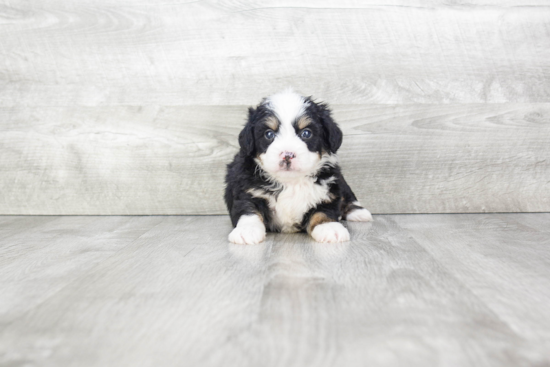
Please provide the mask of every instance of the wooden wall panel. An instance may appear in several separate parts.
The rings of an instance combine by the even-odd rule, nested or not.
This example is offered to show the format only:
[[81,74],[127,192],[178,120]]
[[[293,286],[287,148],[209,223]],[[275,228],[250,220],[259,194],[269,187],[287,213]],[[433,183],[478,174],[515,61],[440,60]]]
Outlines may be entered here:
[[[244,121],[246,106],[188,106],[154,107],[111,106],[107,107],[59,107],[1,108],[0,157],[0,214],[221,214],[226,212],[222,198],[225,166],[238,149],[237,136]],[[550,104],[471,104],[467,105],[335,105],[335,115],[346,136],[339,154],[346,177],[361,201],[375,213],[502,212],[550,211]]]
[[236,151],[236,139],[248,105],[255,105],[262,97],[290,86],[305,94],[322,98],[332,104],[347,136],[340,156],[348,179],[367,206],[377,213],[512,211],[550,211],[548,162],[550,81],[550,1],[488,0],[455,1],[439,0],[391,0],[383,3],[373,0],[277,0],[167,1],[136,2],[131,0],[41,1],[0,1],[0,214],[209,214],[226,212],[222,200],[224,167]]
[[305,93],[320,96],[335,104],[364,104],[548,102],[550,95],[548,64],[550,57],[550,3],[543,1],[390,1],[386,6],[377,1],[237,1],[175,1],[141,2],[108,0],[88,1],[9,1],[0,6],[0,82],[2,86],[1,106],[123,105],[245,105],[257,103],[258,99],[290,85]]

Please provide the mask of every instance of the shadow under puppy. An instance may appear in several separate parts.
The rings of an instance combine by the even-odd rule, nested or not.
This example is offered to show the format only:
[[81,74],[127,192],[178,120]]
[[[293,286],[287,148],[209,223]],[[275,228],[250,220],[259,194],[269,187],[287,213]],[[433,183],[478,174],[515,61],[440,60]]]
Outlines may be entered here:
[[318,242],[342,242],[350,240],[349,232],[338,220],[343,219],[350,221],[372,221],[371,213],[362,207],[342,175],[336,154],[344,135],[332,118],[328,106],[288,90],[264,99],[256,108],[249,108],[248,121],[239,135],[240,151],[227,167],[225,199],[234,228],[229,235],[229,241],[238,244],[254,244],[264,241],[266,230],[287,233],[306,231]]

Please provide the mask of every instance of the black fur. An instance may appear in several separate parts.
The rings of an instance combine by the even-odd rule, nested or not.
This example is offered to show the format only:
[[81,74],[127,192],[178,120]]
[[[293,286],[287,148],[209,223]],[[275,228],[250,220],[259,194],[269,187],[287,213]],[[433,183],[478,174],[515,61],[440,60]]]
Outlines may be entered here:
[[343,135],[341,130],[332,118],[330,110],[326,104],[322,103],[316,103],[310,98],[305,99],[311,104],[309,110],[305,113],[315,121],[319,122],[322,127],[325,138],[325,146],[326,150],[334,154],[341,146],[343,139]]
[[[254,197],[246,190],[253,189],[261,189],[276,198],[281,189],[268,180],[260,167],[253,159],[266,151],[271,142],[264,137],[265,132],[270,129],[265,123],[266,119],[273,117],[273,112],[266,106],[265,99],[255,108],[249,108],[247,122],[239,136],[240,150],[231,163],[227,165],[225,201],[234,227],[242,215],[256,214],[261,217],[267,229],[271,231],[280,231],[272,220],[272,213],[267,201],[262,198]],[[306,231],[311,217],[318,212],[324,213],[332,221],[338,221],[345,218],[350,211],[361,207],[353,204],[357,199],[341,173],[340,167],[327,164],[320,169],[314,178],[317,185],[334,176],[335,181],[329,184],[330,200],[319,203],[313,208],[303,215],[302,222],[293,224],[297,231]],[[305,113],[312,122],[307,128],[313,131],[313,138],[305,140],[309,151],[321,154],[336,154],[342,143],[343,135],[341,130],[332,118],[330,109],[326,104],[316,103],[310,98],[305,98],[309,105]],[[295,125],[296,132],[299,133],[299,128]]]

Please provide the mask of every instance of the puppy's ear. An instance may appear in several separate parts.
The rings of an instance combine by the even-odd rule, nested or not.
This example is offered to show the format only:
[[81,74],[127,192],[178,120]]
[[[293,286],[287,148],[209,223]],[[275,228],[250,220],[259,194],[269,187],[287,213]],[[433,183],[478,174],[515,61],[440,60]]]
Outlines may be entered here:
[[332,118],[330,110],[326,104],[322,103],[317,103],[318,111],[317,111],[321,124],[322,124],[325,137],[325,142],[329,149],[331,153],[336,153],[340,147],[342,143],[343,139],[343,134],[341,130]]
[[254,129],[253,122],[256,111],[254,108],[249,108],[248,120],[247,123],[239,135],[239,143],[241,148],[241,152],[248,156],[252,155],[255,149],[254,133]]

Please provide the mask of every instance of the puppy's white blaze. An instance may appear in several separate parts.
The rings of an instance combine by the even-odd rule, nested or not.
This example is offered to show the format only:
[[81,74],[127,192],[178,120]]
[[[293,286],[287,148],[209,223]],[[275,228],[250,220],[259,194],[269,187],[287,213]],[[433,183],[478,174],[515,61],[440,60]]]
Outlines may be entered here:
[[261,242],[265,239],[266,229],[264,224],[258,215],[253,214],[251,215],[244,215],[240,217],[236,227],[232,231],[229,235],[228,238],[229,241],[236,244],[257,244]]
[[330,243],[345,242],[350,240],[350,236],[348,231],[341,223],[337,222],[330,222],[317,225],[311,233],[311,237],[318,242]]
[[296,93],[290,88],[282,92],[268,97],[266,101],[268,106],[276,115],[280,122],[284,125],[291,125],[296,118],[302,116],[309,105],[302,96]]
[[[346,219],[347,221],[351,221],[364,222],[373,221],[372,215],[368,209],[362,208],[363,209],[358,209],[352,210],[348,215],[347,213]],[[351,204],[358,206],[362,206],[359,201],[356,201]]]

